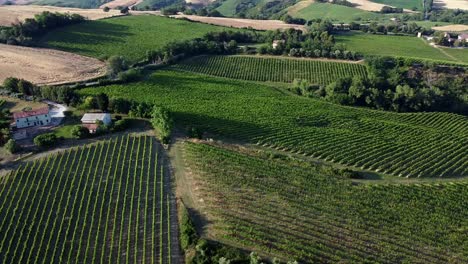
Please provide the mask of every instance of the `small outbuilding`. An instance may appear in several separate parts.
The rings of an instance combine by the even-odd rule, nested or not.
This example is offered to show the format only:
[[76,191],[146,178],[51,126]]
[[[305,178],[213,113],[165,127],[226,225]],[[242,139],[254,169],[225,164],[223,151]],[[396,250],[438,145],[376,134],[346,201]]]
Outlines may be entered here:
[[86,127],[89,131],[91,134],[96,133],[97,130],[100,122],[105,125],[110,125],[112,122],[111,115],[108,113],[88,113],[84,114],[81,120],[82,124],[82,126]]

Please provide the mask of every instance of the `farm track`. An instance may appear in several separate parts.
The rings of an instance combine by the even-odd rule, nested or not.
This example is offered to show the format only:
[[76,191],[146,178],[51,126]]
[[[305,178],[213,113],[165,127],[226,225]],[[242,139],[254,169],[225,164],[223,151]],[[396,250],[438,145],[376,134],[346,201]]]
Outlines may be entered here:
[[151,136],[123,136],[117,138],[57,153],[45,158],[26,163],[2,180],[0,187],[0,244],[3,259],[7,263],[159,263],[181,263],[178,248],[177,216],[172,191],[170,171],[165,171],[166,158],[162,148]]

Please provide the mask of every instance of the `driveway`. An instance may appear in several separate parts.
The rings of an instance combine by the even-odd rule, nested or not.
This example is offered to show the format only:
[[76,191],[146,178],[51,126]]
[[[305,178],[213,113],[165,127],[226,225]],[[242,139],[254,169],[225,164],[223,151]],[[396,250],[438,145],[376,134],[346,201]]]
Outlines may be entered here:
[[55,126],[59,125],[65,116],[64,113],[68,108],[64,105],[63,104],[59,104],[55,102],[47,100],[42,101],[50,106],[49,115],[50,113],[52,124],[51,122],[50,126]]

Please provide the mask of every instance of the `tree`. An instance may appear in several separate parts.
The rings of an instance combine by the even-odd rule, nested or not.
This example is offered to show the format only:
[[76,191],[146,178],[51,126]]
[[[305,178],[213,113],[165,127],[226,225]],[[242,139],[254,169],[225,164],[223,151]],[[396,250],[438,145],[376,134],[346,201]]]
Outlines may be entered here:
[[110,10],[111,9],[107,6],[106,5],[103,9],[104,12],[109,12]]
[[34,90],[34,84],[31,83],[31,82],[21,79],[17,82],[18,91],[26,95],[33,95],[34,93],[33,88]]
[[109,103],[109,99],[107,95],[103,93],[99,93],[96,97],[95,99],[97,108],[98,108],[104,112],[108,110]]
[[122,14],[129,14],[129,7],[127,6],[123,8],[120,10],[121,15]]
[[55,134],[51,133],[47,133],[45,134],[39,135],[35,137],[33,141],[36,146],[42,148],[49,148],[55,145],[57,138]]
[[111,98],[109,102],[109,107],[113,113],[128,114],[131,108],[132,104],[131,102],[125,99],[121,98]]
[[97,105],[96,98],[92,96],[87,96],[89,97],[86,97],[82,105],[81,104],[81,108],[85,110],[96,109],[97,107]]
[[168,111],[161,107],[155,106],[154,105],[151,115],[151,123],[152,125],[159,133],[161,141],[166,144],[169,143],[170,139],[171,132],[173,127],[173,121]]
[[3,83],[3,87],[7,90],[11,92],[15,93],[19,92],[18,88],[18,84],[20,80],[18,78],[10,77],[8,78],[6,78]]
[[20,147],[19,146],[14,139],[9,139],[4,146],[5,149],[12,154],[17,153],[15,152],[19,151]]
[[89,135],[89,130],[87,128],[80,125],[77,125],[72,128],[71,133],[74,138],[80,139],[87,138]]
[[115,78],[118,74],[118,73],[127,69],[128,68],[127,63],[123,57],[121,56],[113,56],[109,58],[107,62],[108,69],[108,73],[110,77]]

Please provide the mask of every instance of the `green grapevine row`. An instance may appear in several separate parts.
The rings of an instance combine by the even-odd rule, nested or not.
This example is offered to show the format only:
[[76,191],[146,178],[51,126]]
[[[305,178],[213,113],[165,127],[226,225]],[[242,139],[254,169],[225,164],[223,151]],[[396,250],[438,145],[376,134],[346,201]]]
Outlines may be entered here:
[[171,213],[171,209],[169,175],[163,174],[164,161],[160,146],[152,136],[123,136],[95,144],[76,148],[28,163],[0,178],[0,260],[5,263],[155,263],[155,259],[161,258],[161,263],[171,263],[172,257],[171,241],[170,222],[177,219]]
[[468,259],[465,228],[468,215],[468,182],[449,182],[434,184],[360,184],[344,178],[322,167],[299,161],[276,160],[252,154],[244,154],[210,145],[188,142],[183,145],[187,165],[191,170],[199,187],[196,196],[204,198],[204,210],[219,240],[267,254],[308,263],[446,263],[466,263]]
[[291,82],[295,79],[304,79],[308,80],[312,83],[324,85],[328,84],[341,77],[366,76],[366,67],[362,64],[329,61],[311,60],[296,59],[246,56],[199,56],[183,62],[175,66],[174,68],[216,76],[243,80],[258,81],[281,82]]

